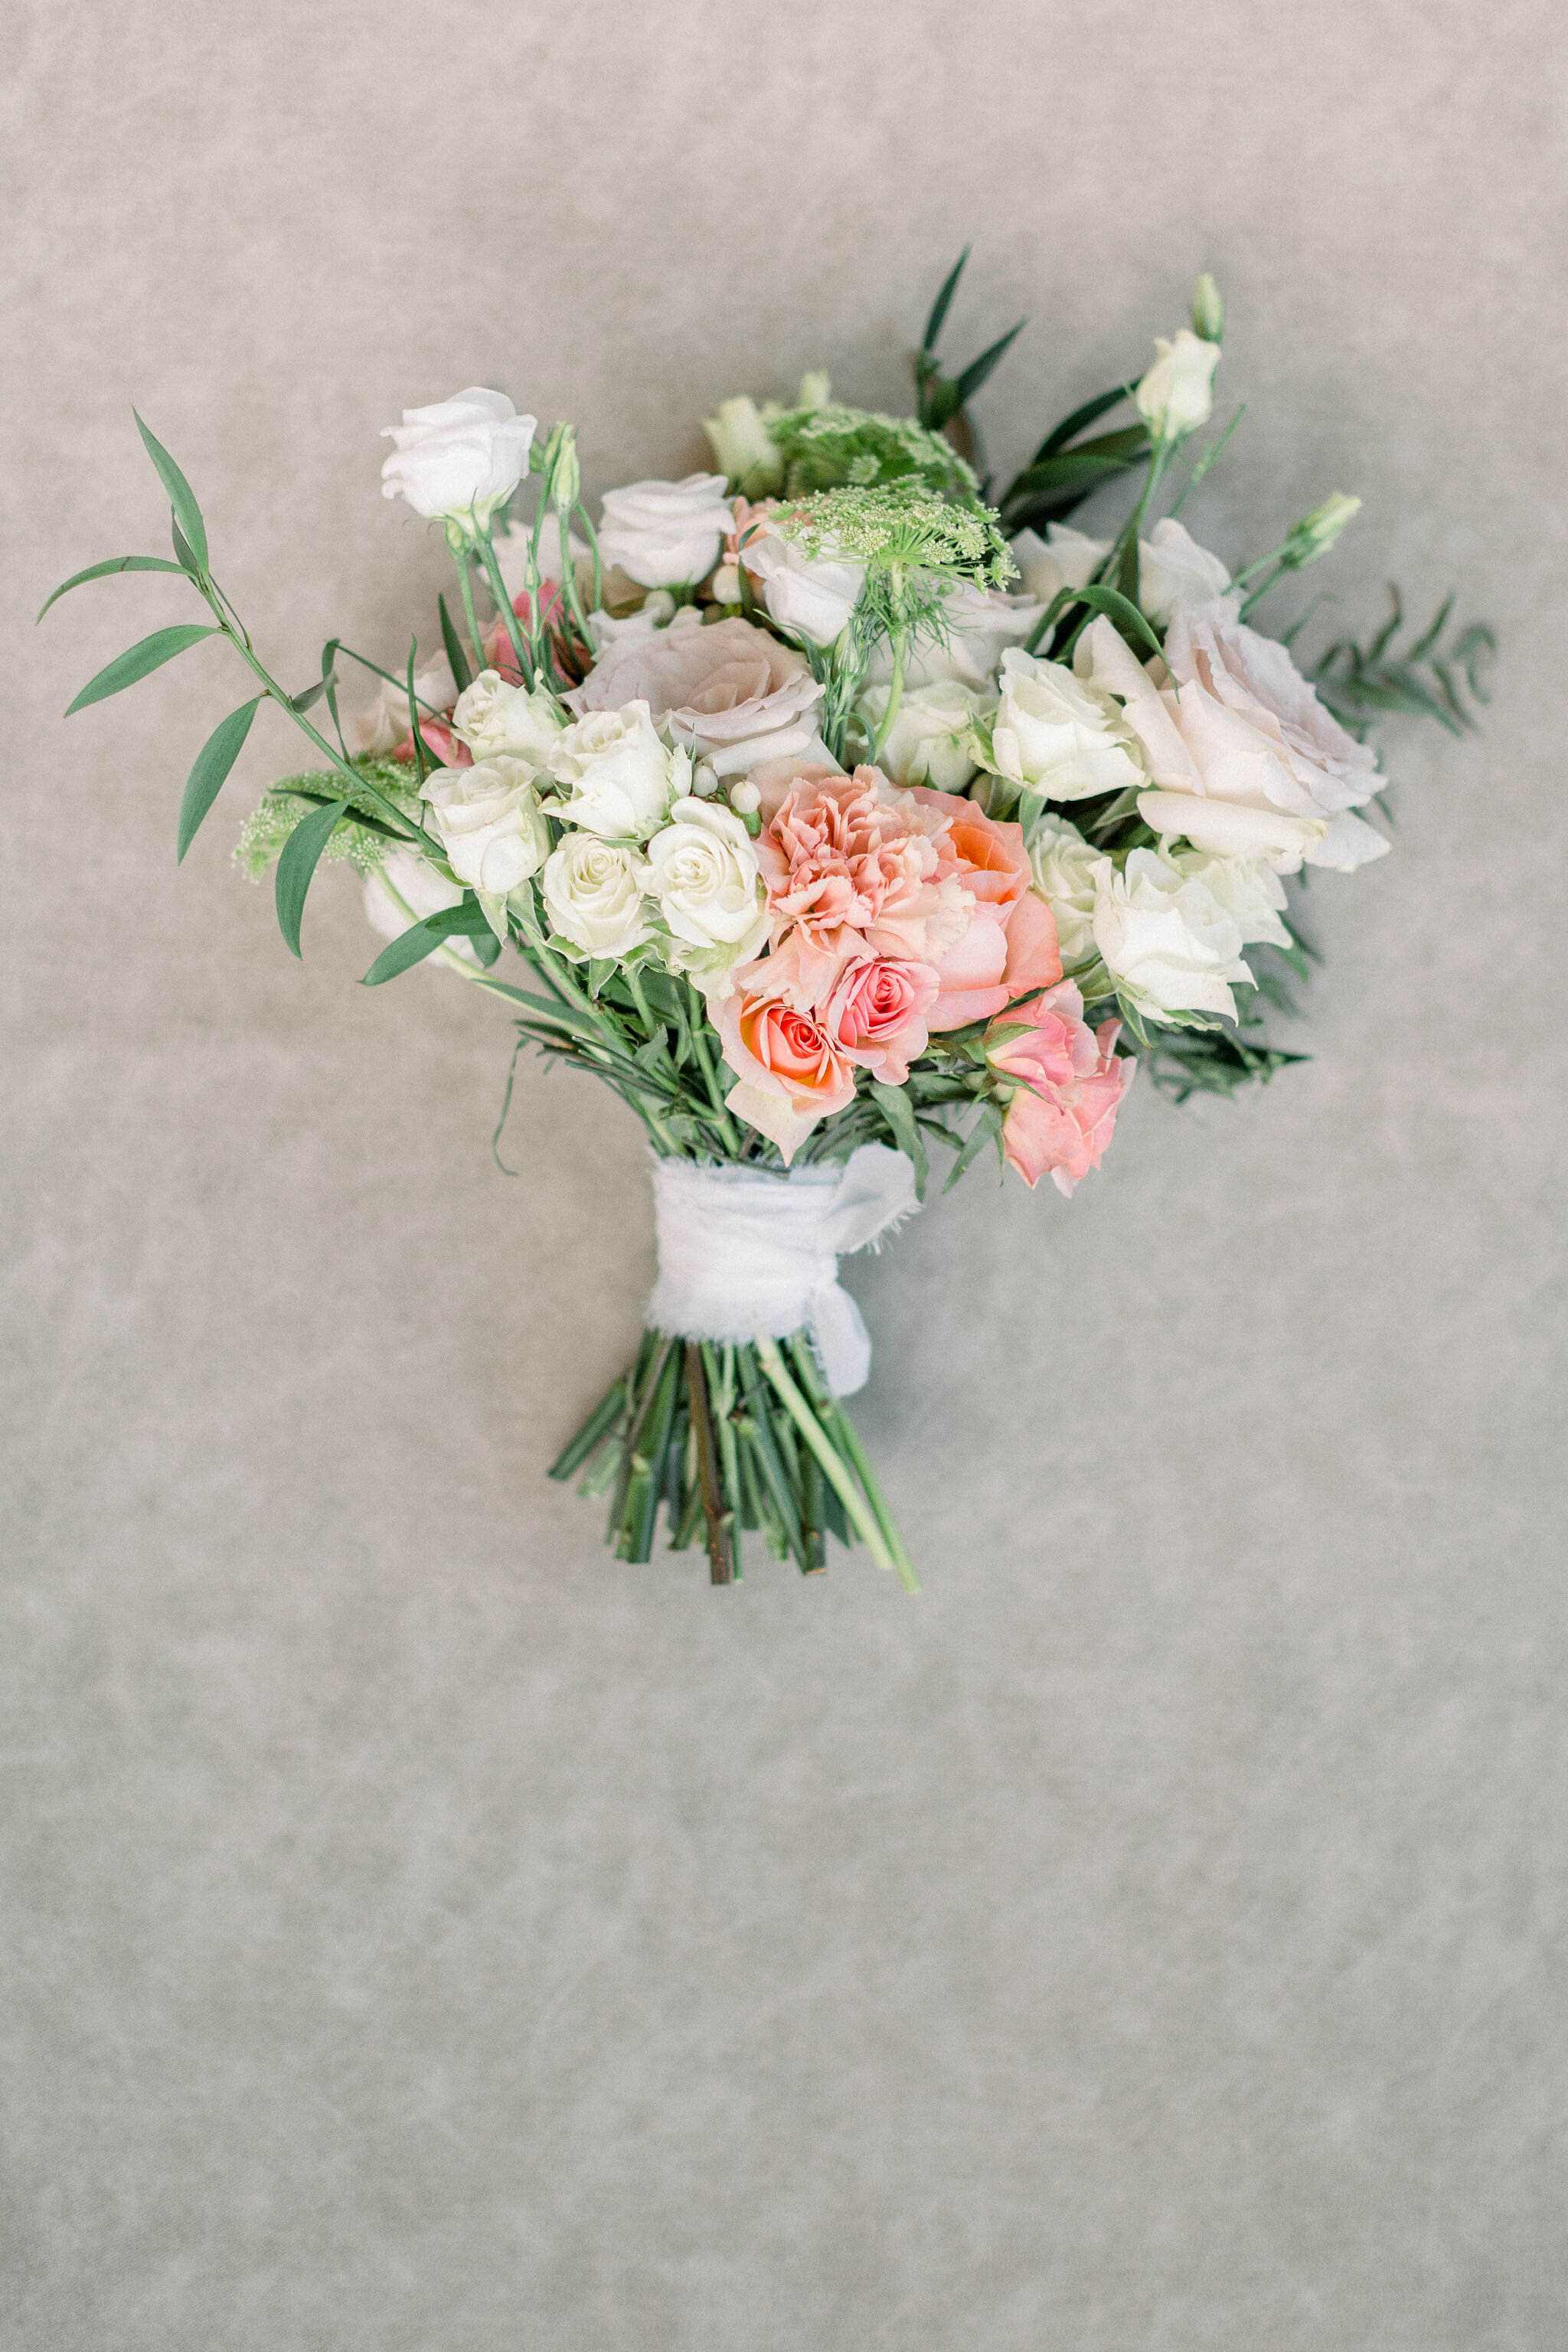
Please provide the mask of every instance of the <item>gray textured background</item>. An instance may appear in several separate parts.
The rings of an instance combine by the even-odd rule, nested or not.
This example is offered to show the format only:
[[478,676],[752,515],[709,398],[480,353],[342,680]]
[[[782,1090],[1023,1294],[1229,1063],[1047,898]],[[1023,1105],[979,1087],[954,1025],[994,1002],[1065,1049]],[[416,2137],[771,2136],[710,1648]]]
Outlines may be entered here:
[[[1548,2350],[1565,2342],[1563,1546],[1553,1466],[1563,1149],[1564,30],[1549,0],[1063,5],[41,5],[6,8],[7,945],[4,1982],[5,2352],[859,2352]],[[1138,362],[1209,266],[1231,299],[1224,388],[1250,415],[1192,524],[1238,558],[1335,487],[1368,501],[1330,582],[1356,623],[1395,572],[1426,607],[1451,584],[1505,633],[1496,710],[1479,743],[1401,738],[1398,854],[1311,897],[1327,958],[1303,1069],[1236,1108],[1131,1098],[1107,1168],[1069,1203],[977,1177],[854,1276],[879,1346],[861,1418],[926,1574],[917,1602],[842,1556],[816,1582],[759,1559],[739,1591],[710,1594],[699,1554],[617,1567],[543,1465],[633,1339],[652,1253],[637,1136],[610,1097],[523,1068],[503,1179],[488,1150],[510,1043],[503,1012],[432,974],[360,992],[368,940],[341,873],[312,898],[302,969],[228,866],[224,812],[175,874],[173,818],[195,745],[239,695],[231,657],[206,651],[66,728],[63,704],[111,652],[186,606],[161,582],[89,588],[29,631],[43,591],[79,563],[161,542],[163,508],[129,415],[134,399],[204,495],[221,574],[264,645],[302,679],[329,628],[384,656],[430,620],[442,550],[376,494],[382,423],[473,379],[581,423],[593,488],[701,461],[690,421],[729,390],[787,391],[808,362],[868,405],[904,404],[904,356],[941,268],[976,240],[952,350],[1033,320],[981,415],[1004,467],[1064,407]],[[224,810],[294,756],[264,721]]]

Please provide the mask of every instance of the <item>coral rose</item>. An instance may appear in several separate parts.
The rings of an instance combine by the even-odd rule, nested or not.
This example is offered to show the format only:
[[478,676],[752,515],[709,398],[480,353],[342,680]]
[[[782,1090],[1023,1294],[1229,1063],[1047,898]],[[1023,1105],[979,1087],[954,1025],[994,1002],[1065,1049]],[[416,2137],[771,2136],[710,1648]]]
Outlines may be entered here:
[[931,1030],[945,1031],[995,1015],[1016,996],[1059,981],[1062,972],[1055,923],[1048,906],[1030,888],[1032,871],[1019,824],[991,820],[973,801],[916,787],[910,794],[929,823],[944,826],[937,839],[945,869],[952,872],[973,902],[968,929],[937,964],[941,989],[928,1021]]
[[1084,1022],[1082,995],[1071,982],[1064,982],[993,1028],[1016,1034],[986,1035],[987,1058],[992,1066],[1020,1080],[1006,1111],[1003,1130],[1004,1153],[1032,1188],[1047,1171],[1059,1190],[1069,1196],[1079,1180],[1099,1165],[1113,1131],[1118,1107],[1134,1073],[1134,1063],[1113,1053],[1121,1024],[1112,1019],[1092,1033]]
[[[732,1112],[777,1144],[786,1166],[813,1127],[854,1099],[854,1066],[820,1024],[780,995],[743,988],[721,1003],[714,1018],[726,1062],[741,1079],[726,1098]],[[749,968],[752,974],[767,971],[765,963]]]

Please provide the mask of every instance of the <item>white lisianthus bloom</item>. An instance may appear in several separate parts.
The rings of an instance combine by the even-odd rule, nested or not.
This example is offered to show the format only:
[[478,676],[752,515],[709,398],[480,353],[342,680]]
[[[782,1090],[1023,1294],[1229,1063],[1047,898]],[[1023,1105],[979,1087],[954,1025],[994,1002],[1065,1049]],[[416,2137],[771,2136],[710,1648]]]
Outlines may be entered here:
[[[407,689],[405,684],[384,681],[373,703],[349,719],[346,732],[350,751],[361,755],[388,755],[412,733]],[[413,685],[421,717],[450,711],[458,693],[451,668],[444,655],[427,667],[414,673]]]
[[430,809],[429,822],[457,877],[473,888],[499,937],[505,938],[504,904],[507,896],[536,873],[549,851],[550,835],[534,788],[534,769],[525,761],[503,754],[464,768],[437,770],[426,779],[419,796]]
[[657,734],[647,700],[636,700],[622,709],[591,711],[560,732],[550,753],[549,769],[562,798],[550,814],[585,831],[607,836],[645,837],[663,822],[672,801],[687,793],[691,765],[689,752],[669,750]]
[[643,893],[647,866],[638,853],[626,845],[601,840],[585,832],[569,835],[544,862],[542,889],[552,933],[574,958],[616,959],[625,957],[651,935],[649,910]]
[[1165,863],[1187,880],[1199,881],[1236,923],[1243,944],[1265,943],[1286,949],[1290,943],[1290,935],[1279,918],[1288,902],[1284,887],[1272,866],[1266,859],[1225,856],[1193,848],[1173,852],[1163,845],[1160,854]]
[[1113,697],[1076,676],[1068,667],[1010,649],[1002,657],[1000,700],[992,730],[994,769],[1005,778],[1050,800],[1069,801],[1121,790],[1142,782],[1145,774],[1133,748],[1135,739]]
[[717,565],[724,536],[734,526],[725,476],[699,473],[678,482],[646,480],[605,493],[599,538],[602,563],[616,566],[633,581],[647,588],[689,586],[705,578]]
[[715,460],[734,489],[750,499],[759,499],[778,490],[784,483],[784,460],[753,399],[740,394],[720,403],[716,415],[702,422]]
[[1152,829],[1223,856],[1266,856],[1283,873],[1307,863],[1348,871],[1388,851],[1388,840],[1350,811],[1371,797],[1376,783],[1376,757],[1342,729],[1294,667],[1287,649],[1239,623],[1234,597],[1203,606],[1179,606],[1167,636],[1158,687],[1108,622],[1099,618],[1085,631],[1075,652],[1075,669],[1123,701],[1126,719],[1142,742],[1152,788],[1140,794],[1140,811]]
[[757,955],[767,939],[767,898],[754,848],[742,818],[718,802],[686,798],[673,804],[670,823],[647,844],[644,889],[656,900],[670,938],[665,958],[672,969],[689,972],[708,995],[722,998],[732,992],[731,969]]
[[1145,849],[1130,852],[1121,874],[1109,860],[1098,877],[1092,937],[1105,964],[1120,990],[1152,1018],[1184,1010],[1236,1018],[1230,982],[1250,982],[1252,974],[1241,956],[1242,939],[1237,924],[1201,881],[1184,877],[1158,854]]
[[1139,606],[1158,630],[1164,631],[1178,607],[1205,604],[1226,593],[1231,583],[1228,570],[1217,557],[1194,541],[1180,522],[1166,517],[1154,525],[1148,540],[1140,542]]
[[1136,389],[1135,403],[1155,441],[1172,441],[1192,431],[1206,421],[1213,408],[1213,378],[1220,355],[1220,345],[1203,340],[1187,328],[1182,328],[1172,341],[1156,338],[1156,360]]
[[[416,922],[461,902],[463,888],[437,872],[428,859],[413,851],[389,845],[379,866],[364,876],[363,898],[366,918],[374,931],[387,940],[398,938]],[[455,958],[477,968],[478,959],[471,942],[460,937],[447,940],[428,961]]]
[[1093,927],[1100,877],[1111,863],[1104,852],[1095,849],[1069,822],[1047,811],[1037,825],[1028,849],[1035,889],[1050,906],[1057,926],[1058,948],[1064,967],[1068,969],[1086,962],[1096,953]]
[[452,730],[479,761],[502,753],[543,767],[563,727],[553,698],[542,687],[531,692],[505,681],[496,670],[483,670],[458,697],[452,714]]
[[744,541],[739,560],[757,583],[770,617],[781,627],[824,649],[835,643],[848,623],[865,583],[865,565],[847,555],[821,554],[809,558],[799,544],[764,528]]
[[[1032,596],[980,588],[967,582],[949,584],[943,595],[940,624],[930,633],[915,632],[905,658],[906,683],[920,686],[952,678],[976,689],[992,689],[1002,654],[1009,647],[1022,647],[1043,616],[1044,605]],[[866,674],[869,685],[889,683],[893,668],[892,645],[884,636],[873,647]]]
[[1111,541],[1092,539],[1067,525],[1050,523],[1044,541],[1031,528],[1018,532],[1009,544],[1028,593],[1044,605],[1064,588],[1079,589],[1088,584],[1110,551]]
[[393,438],[395,450],[381,468],[384,498],[402,497],[423,517],[456,522],[466,528],[485,523],[528,472],[529,452],[538,423],[532,416],[519,416],[506,395],[479,387],[470,387],[450,400],[403,412],[402,425],[384,428],[383,437]]
[[[1140,542],[1139,606],[1156,627],[1163,631],[1178,604],[1206,603],[1228,590],[1230,574],[1219,559],[1195,543],[1179,522],[1167,517],[1155,524],[1148,539]],[[1031,530],[1019,532],[1010,545],[1029,592],[1046,604],[1064,588],[1078,589],[1087,585],[1110,554],[1112,542],[1092,539],[1065,525],[1050,524],[1044,542]]]
[[[949,794],[959,794],[977,769],[974,727],[976,719],[989,720],[997,707],[995,695],[979,692],[954,679],[943,679],[906,690],[877,759],[878,766],[900,786],[923,785]],[[882,684],[868,688],[857,706],[869,740],[874,740],[888,707],[891,687]]]

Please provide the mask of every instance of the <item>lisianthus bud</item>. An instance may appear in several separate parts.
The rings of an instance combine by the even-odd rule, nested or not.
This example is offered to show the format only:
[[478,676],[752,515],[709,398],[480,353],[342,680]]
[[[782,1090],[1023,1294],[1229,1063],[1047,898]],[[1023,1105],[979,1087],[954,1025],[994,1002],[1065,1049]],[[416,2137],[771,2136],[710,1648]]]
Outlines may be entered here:
[[581,470],[575,445],[575,428],[568,425],[556,426],[551,436],[548,496],[560,512],[568,515],[581,499]]
[[720,403],[715,417],[703,420],[703,429],[710,444],[716,465],[721,467],[731,486],[749,499],[762,498],[782,488],[784,471],[782,457],[753,400],[740,394]]
[[1192,314],[1193,330],[1199,338],[1215,344],[1222,342],[1225,321],[1225,307],[1222,296],[1213,277],[1205,271],[1199,278],[1194,293]]
[[1174,441],[1205,423],[1213,410],[1213,376],[1220,355],[1220,346],[1183,328],[1173,341],[1156,339],[1156,360],[1137,388],[1134,400],[1155,441]]
[[1300,569],[1327,554],[1363,504],[1360,498],[1334,492],[1322,505],[1294,525],[1279,559],[1287,568]]
[[819,370],[804,373],[800,383],[796,404],[799,409],[814,410],[823,408],[828,404],[831,394],[831,380],[827,372]]

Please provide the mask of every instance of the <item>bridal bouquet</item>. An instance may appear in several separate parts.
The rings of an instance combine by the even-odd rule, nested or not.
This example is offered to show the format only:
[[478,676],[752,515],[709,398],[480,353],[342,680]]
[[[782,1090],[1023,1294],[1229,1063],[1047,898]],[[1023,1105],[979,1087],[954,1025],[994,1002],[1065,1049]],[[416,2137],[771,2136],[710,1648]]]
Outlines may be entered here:
[[[1402,653],[1400,606],[1367,646],[1341,638],[1307,672],[1252,620],[1271,588],[1327,553],[1360,502],[1336,493],[1239,569],[1194,541],[1179,517],[1241,417],[1205,445],[1224,318],[1212,280],[1150,366],[1063,418],[994,505],[968,405],[1019,330],[950,376],[937,352],[963,258],[940,292],[914,364],[916,414],[895,417],[843,404],[812,374],[791,406],[730,397],[705,425],[715,469],[611,490],[590,520],[571,425],[542,430],[500,392],[473,387],[389,426],[383,492],[443,529],[456,571],[454,600],[394,669],[329,639],[315,679],[289,693],[269,671],[213,571],[202,511],[174,459],[136,420],[172,503],[174,554],[98,562],[56,592],[122,571],[175,573],[196,590],[206,617],[148,635],[84,687],[72,710],[106,698],[204,639],[223,638],[251,673],[252,694],[215,729],[190,771],[177,828],[182,857],[268,701],[309,739],[308,766],[274,785],[243,830],[237,857],[257,877],[274,863],[278,921],[293,953],[317,865],[350,860],[384,947],[363,977],[378,987],[427,960],[506,1003],[524,1042],[615,1087],[644,1126],[652,1155],[659,1265],[640,1349],[552,1467],[609,1498],[609,1539],[620,1558],[648,1559],[661,1503],[677,1548],[703,1534],[714,1582],[740,1575],[743,1529],[811,1573],[834,1533],[915,1584],[905,1547],[841,1400],[866,1379],[870,1342],[836,1267],[918,1205],[940,1153],[949,1186],[987,1153],[1067,1195],[1102,1161],[1139,1064],[1162,1092],[1230,1091],[1300,1057],[1269,1038],[1312,957],[1299,905],[1312,869],[1349,875],[1387,851],[1369,722],[1394,710],[1467,726],[1490,633],[1473,625],[1447,642],[1451,601]],[[1126,518],[1099,537],[1067,521],[1092,493],[1131,486]],[[351,661],[381,681],[370,708],[344,716],[338,681]]]

